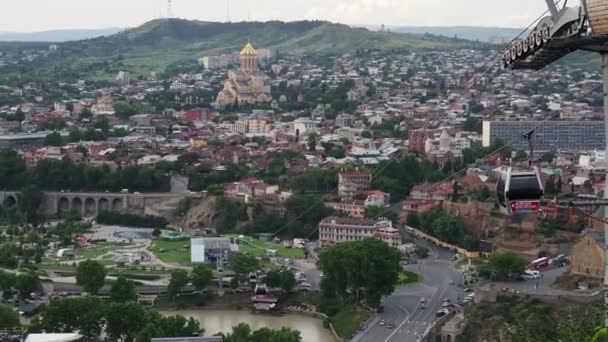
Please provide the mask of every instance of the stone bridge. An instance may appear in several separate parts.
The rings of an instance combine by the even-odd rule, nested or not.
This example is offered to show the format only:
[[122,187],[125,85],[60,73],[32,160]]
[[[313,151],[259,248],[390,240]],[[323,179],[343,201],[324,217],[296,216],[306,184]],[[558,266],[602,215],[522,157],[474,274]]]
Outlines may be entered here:
[[[173,201],[191,195],[187,193],[112,193],[108,192],[102,193],[72,192],[44,192],[40,209],[45,215],[55,215],[65,211],[74,210],[78,212],[84,217],[96,217],[100,211],[125,211],[141,213],[145,213],[146,207],[152,203],[156,203],[164,201]],[[18,205],[18,199],[17,192],[0,192],[0,206],[8,208]]]

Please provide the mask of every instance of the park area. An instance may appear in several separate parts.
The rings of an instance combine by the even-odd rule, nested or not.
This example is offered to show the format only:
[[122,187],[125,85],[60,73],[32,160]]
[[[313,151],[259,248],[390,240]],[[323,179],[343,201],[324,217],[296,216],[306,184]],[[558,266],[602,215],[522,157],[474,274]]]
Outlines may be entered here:
[[248,254],[258,257],[262,257],[266,255],[266,251],[272,250],[276,251],[276,256],[284,258],[298,259],[302,259],[305,257],[304,250],[299,248],[288,247],[278,244],[267,242],[247,236],[232,234],[234,235],[228,235],[238,240],[239,240],[239,250],[241,253]]
[[186,266],[190,264],[190,239],[173,241],[161,239],[154,239],[151,243],[148,248],[159,260],[165,263],[180,265]]

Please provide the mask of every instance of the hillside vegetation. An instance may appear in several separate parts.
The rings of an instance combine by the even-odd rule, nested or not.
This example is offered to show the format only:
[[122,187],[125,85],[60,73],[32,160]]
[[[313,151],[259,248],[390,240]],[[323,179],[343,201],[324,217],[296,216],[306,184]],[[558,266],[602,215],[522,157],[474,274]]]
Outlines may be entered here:
[[146,74],[151,71],[163,72],[167,66],[184,65],[193,65],[201,56],[239,51],[248,39],[258,48],[265,48],[277,53],[298,55],[303,53],[328,55],[344,53],[367,49],[381,49],[386,50],[403,49],[452,48],[470,47],[481,43],[429,35],[419,35],[400,33],[383,33],[320,21],[278,22],[280,21],[227,23],[193,21],[178,19],[169,20],[153,20],[138,27],[123,31],[113,35],[84,40],[61,43],[58,51],[50,56],[18,70],[9,70],[13,77],[44,79],[60,75],[66,80],[82,78],[91,79],[107,79],[119,70],[127,70],[134,74]]

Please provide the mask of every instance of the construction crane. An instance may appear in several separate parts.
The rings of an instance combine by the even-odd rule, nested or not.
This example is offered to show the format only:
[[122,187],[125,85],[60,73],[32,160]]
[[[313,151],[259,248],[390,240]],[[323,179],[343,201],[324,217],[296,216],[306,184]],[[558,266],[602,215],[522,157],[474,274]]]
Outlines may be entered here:
[[[602,62],[604,93],[604,108],[606,132],[606,153],[608,157],[608,0],[580,0],[580,6],[567,7],[567,0],[560,9],[553,0],[546,0],[549,15],[541,19],[535,27],[526,38],[515,41],[502,57],[503,67],[514,70],[521,69],[528,69],[539,70],[572,52],[580,50],[600,53]],[[605,268],[603,290],[605,302],[608,306],[608,239],[606,237],[604,249],[605,255]],[[604,332],[608,332],[608,309],[604,317]],[[604,220],[604,235],[608,237],[608,221]],[[604,199],[608,201],[608,180],[604,192]],[[604,217],[608,219],[608,206],[604,206]]]

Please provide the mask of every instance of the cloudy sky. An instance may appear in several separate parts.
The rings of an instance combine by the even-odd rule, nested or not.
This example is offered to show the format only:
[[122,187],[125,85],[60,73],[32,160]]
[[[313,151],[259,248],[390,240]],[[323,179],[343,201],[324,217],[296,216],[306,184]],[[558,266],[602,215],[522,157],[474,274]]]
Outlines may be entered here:
[[[480,26],[525,27],[545,10],[545,2],[541,0],[345,0],[172,0],[174,17],[212,21],[226,21],[228,1],[231,21],[254,20],[260,21],[271,20],[281,20],[286,21],[306,19],[318,19],[349,24],[419,26],[448,26],[455,25]],[[2,4],[0,15],[0,31],[34,31],[54,29],[82,28],[132,27],[166,14],[168,0],[0,0]]]

